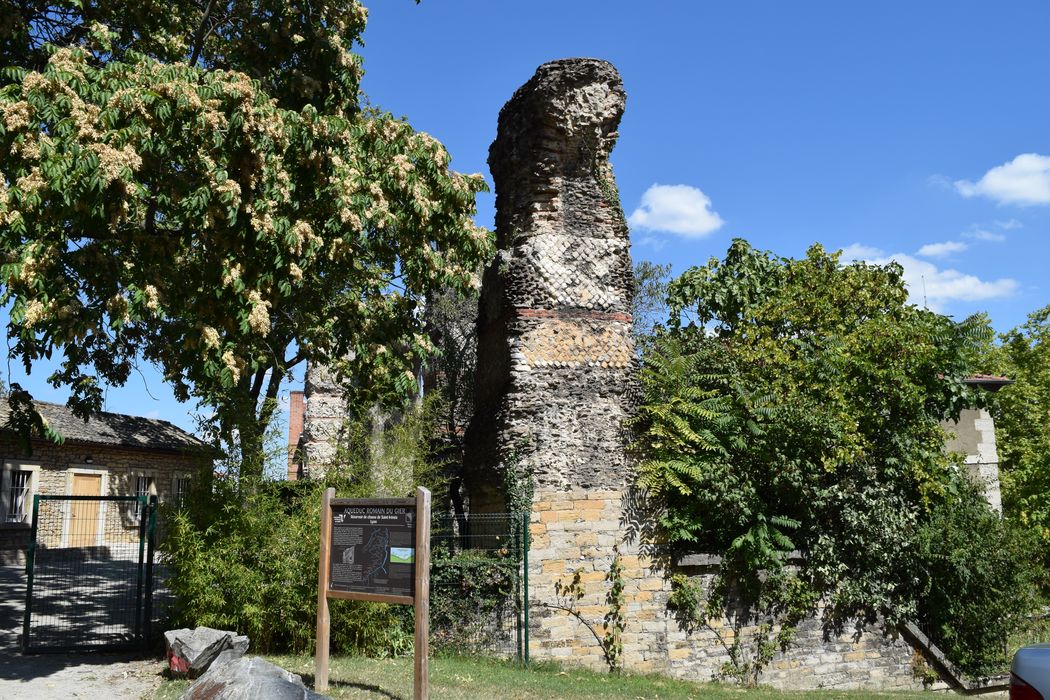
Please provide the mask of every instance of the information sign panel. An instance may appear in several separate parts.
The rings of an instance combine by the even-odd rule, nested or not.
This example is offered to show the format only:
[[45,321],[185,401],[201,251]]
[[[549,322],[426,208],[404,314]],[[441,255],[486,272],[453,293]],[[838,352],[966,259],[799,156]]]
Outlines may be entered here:
[[410,499],[403,505],[333,505],[330,513],[332,519],[329,590],[386,595],[415,596],[415,554],[416,510],[415,499]]
[[327,691],[329,676],[330,618],[329,598],[336,598],[413,605],[415,626],[414,700],[429,700],[428,674],[429,594],[431,493],[425,488],[417,487],[415,499],[337,499],[333,488],[326,489],[322,498],[318,579],[317,626],[314,685],[318,693]]

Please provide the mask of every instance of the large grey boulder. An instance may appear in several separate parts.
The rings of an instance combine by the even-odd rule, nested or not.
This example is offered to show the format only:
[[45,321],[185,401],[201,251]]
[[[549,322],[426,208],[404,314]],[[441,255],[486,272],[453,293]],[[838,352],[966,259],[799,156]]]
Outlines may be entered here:
[[326,700],[327,696],[320,695],[307,688],[300,677],[258,657],[241,657],[226,662],[227,652],[222,655],[210,669],[185,691],[179,700]]
[[165,632],[166,652],[169,668],[173,674],[184,675],[195,678],[206,672],[220,654],[227,652],[226,660],[232,660],[243,656],[247,651],[249,644],[249,637],[238,635],[234,632],[214,629],[207,627],[198,627],[194,629],[178,629]]

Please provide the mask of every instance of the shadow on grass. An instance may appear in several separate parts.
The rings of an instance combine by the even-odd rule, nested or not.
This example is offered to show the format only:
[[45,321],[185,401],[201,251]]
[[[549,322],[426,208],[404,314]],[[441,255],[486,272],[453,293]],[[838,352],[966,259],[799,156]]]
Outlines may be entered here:
[[[330,679],[329,684],[330,689],[337,688],[344,688],[365,691],[393,700],[408,700],[408,697],[392,693],[376,685],[372,684],[354,682]],[[307,688],[314,688],[314,674],[303,673],[299,674]]]

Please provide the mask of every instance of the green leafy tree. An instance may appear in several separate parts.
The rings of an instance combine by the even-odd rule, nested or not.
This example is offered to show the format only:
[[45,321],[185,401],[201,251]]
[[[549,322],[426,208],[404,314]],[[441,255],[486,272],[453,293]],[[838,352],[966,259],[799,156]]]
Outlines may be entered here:
[[663,265],[649,261],[641,260],[634,264],[632,280],[633,284],[632,311],[634,322],[632,328],[637,341],[643,342],[653,334],[657,328],[667,317],[666,299],[667,295],[667,286],[671,276],[671,264]]
[[1025,523],[1030,523],[1038,528],[1046,551],[1050,551],[1050,305],[1030,314],[1026,322],[1003,335],[999,346],[989,351],[985,370],[1010,376],[1015,382],[997,392],[992,410],[995,421],[1005,513]]
[[[987,537],[975,535],[970,547],[954,559],[925,560],[916,533],[972,486],[944,449],[942,422],[982,399],[964,381],[991,332],[984,317],[959,322],[908,304],[900,266],[842,262],[816,244],[800,259],[781,258],[736,239],[724,258],[686,271],[669,285],[670,321],[643,355],[644,400],[637,418],[640,484],[657,499],[662,533],[672,546],[723,554],[723,575],[735,580],[733,591],[752,603],[775,600],[790,621],[822,597],[828,601],[825,622],[840,627],[852,619],[926,620],[937,624],[946,619],[929,603],[932,581],[965,582],[965,568],[1010,537],[985,504],[966,507],[986,513]],[[961,656],[973,670],[1002,650],[986,645],[991,636],[956,636],[974,646]],[[998,588],[1011,605],[1025,607],[1027,577]],[[992,625],[998,634],[1011,623],[975,617],[992,609],[975,605],[967,622]],[[972,596],[974,591],[945,584],[938,590],[942,598]],[[790,553],[803,552],[799,566],[785,569]]]
[[[159,366],[180,401],[195,397],[214,410],[220,436],[244,442],[247,454],[258,454],[282,381],[303,361],[334,362],[367,401],[415,386],[413,369],[430,349],[417,308],[418,300],[433,289],[465,289],[473,284],[472,272],[491,250],[490,236],[471,222],[483,178],[450,171],[448,153],[438,141],[387,114],[362,107],[360,58],[352,52],[365,26],[367,10],[352,0],[15,1],[0,0],[0,240],[4,289],[0,303],[10,304],[11,354],[26,365],[61,352],[61,366],[48,380],[71,391],[70,405],[83,416],[102,407],[102,382],[122,385],[140,358]],[[14,387],[15,415],[30,421],[26,392]]]

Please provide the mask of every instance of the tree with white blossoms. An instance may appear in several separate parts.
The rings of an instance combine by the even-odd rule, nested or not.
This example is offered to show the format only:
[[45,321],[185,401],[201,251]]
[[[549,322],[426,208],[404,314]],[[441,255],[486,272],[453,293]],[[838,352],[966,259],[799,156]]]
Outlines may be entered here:
[[[415,383],[412,367],[430,349],[416,305],[429,290],[469,288],[474,268],[491,253],[490,235],[472,223],[476,193],[485,188],[483,178],[450,171],[448,153],[437,140],[361,103],[361,59],[351,51],[365,27],[367,10],[353,0],[0,0],[0,244],[3,248],[1,302],[10,306],[10,354],[26,366],[60,353],[61,364],[48,381],[70,389],[69,404],[81,417],[102,409],[104,383],[122,385],[142,358],[160,367],[179,400],[197,399],[213,410],[219,437],[238,440],[243,454],[258,454],[283,380],[305,361],[335,362],[368,401],[408,391]],[[14,425],[49,432],[29,406],[27,392],[15,385],[11,395]],[[243,465],[256,473],[262,464]]]

